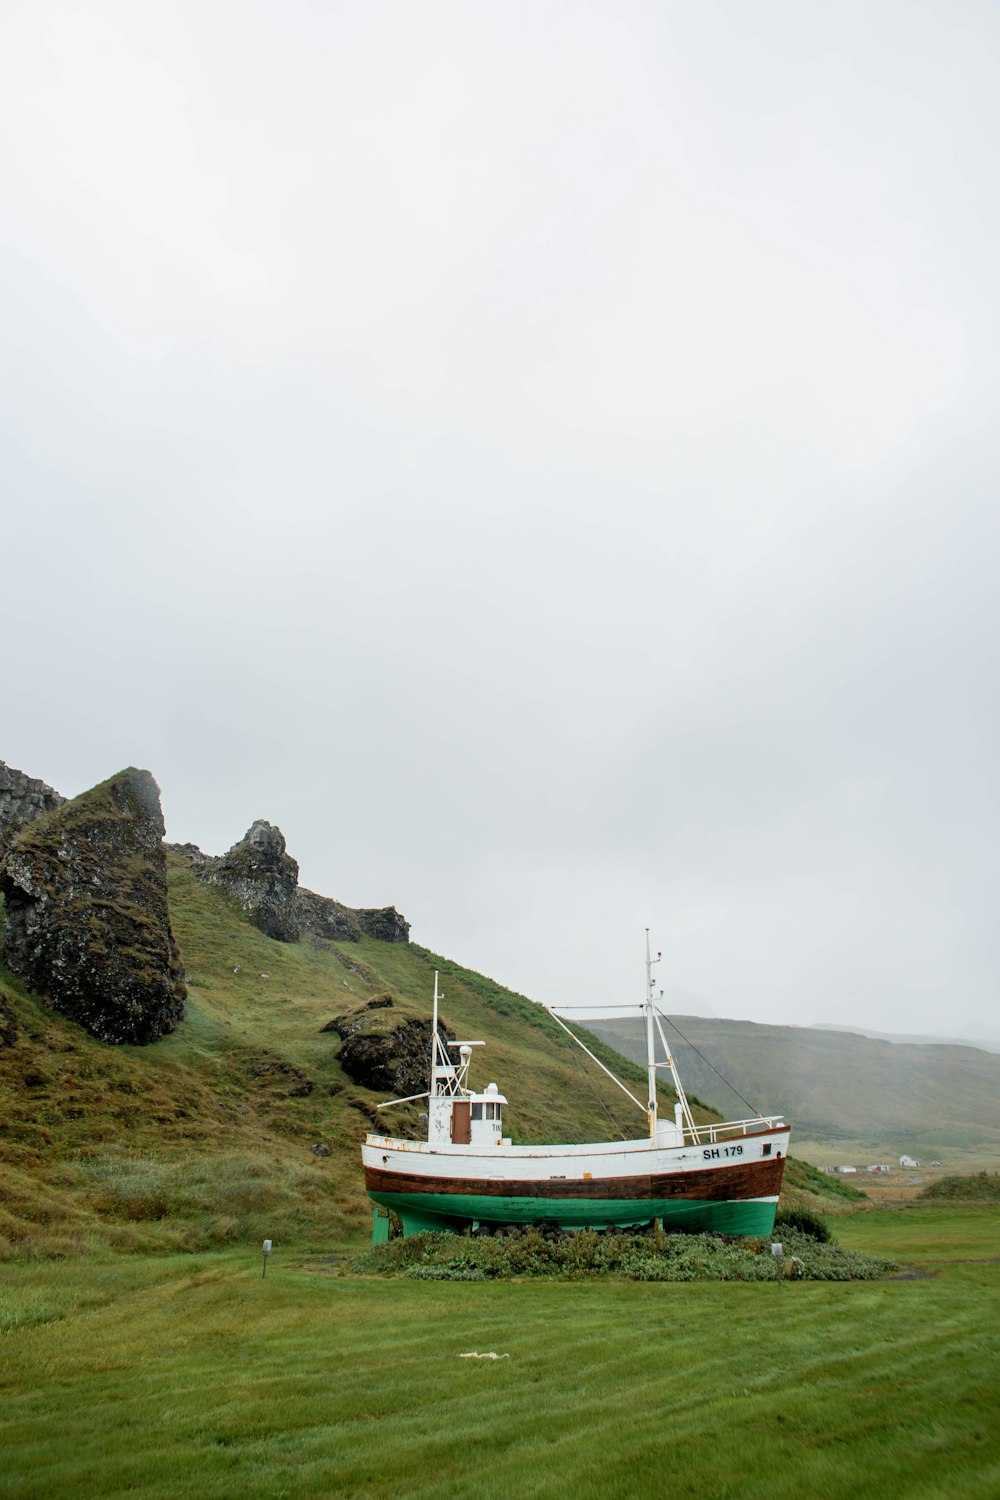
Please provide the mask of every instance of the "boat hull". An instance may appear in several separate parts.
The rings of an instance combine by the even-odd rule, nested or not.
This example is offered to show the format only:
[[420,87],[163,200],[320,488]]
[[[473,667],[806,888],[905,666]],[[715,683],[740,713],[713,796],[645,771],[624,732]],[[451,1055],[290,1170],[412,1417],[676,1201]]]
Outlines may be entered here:
[[399,1215],[405,1236],[432,1230],[461,1231],[473,1225],[555,1225],[563,1229],[637,1227],[659,1219],[665,1229],[722,1233],[737,1236],[767,1236],[773,1229],[777,1199],[707,1201],[584,1199],[509,1198],[481,1197],[472,1194],[378,1193],[370,1194],[374,1201]]
[[363,1150],[367,1191],[373,1201],[399,1215],[405,1235],[432,1229],[463,1229],[471,1225],[552,1224],[568,1229],[636,1226],[658,1220],[667,1228],[762,1236],[772,1231],[788,1138],[787,1131],[760,1133],[719,1147],[735,1154],[727,1159],[702,1147],[666,1150],[639,1143],[570,1148],[508,1148],[490,1154],[428,1150],[426,1146],[370,1137]]

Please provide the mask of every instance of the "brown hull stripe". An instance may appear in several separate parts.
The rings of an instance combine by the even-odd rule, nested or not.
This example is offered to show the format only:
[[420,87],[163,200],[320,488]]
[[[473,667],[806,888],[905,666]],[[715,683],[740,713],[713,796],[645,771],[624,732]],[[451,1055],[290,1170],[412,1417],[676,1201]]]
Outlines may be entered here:
[[734,1200],[773,1196],[779,1192],[784,1161],[781,1157],[774,1160],[731,1164],[712,1169],[666,1174],[654,1174],[609,1178],[536,1178],[529,1181],[501,1179],[463,1179],[412,1174],[365,1166],[366,1187],[369,1192],[451,1194],[518,1198],[632,1200],[670,1199],[707,1201]]

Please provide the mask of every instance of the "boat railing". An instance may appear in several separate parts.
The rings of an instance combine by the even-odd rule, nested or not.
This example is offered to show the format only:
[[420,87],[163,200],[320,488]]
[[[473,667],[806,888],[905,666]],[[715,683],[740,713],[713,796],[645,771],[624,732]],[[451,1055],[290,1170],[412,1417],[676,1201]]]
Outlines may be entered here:
[[758,1116],[748,1120],[721,1122],[715,1122],[686,1129],[685,1135],[691,1137],[695,1143],[707,1142],[714,1145],[718,1140],[758,1133],[764,1130],[779,1129],[784,1128],[785,1122],[782,1116],[765,1117]]

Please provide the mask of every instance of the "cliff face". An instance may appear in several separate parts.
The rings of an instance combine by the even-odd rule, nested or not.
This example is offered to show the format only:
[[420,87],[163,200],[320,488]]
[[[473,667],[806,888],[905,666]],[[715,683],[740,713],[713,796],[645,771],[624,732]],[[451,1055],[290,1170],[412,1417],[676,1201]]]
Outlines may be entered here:
[[301,931],[334,941],[358,941],[360,931],[356,913],[331,898],[323,897],[299,885],[296,895],[299,926]]
[[32,990],[46,996],[54,1006],[104,1042],[145,1044],[171,1031],[183,1015],[186,993],[168,914],[162,813],[156,784],[149,772],[131,768],[24,825],[9,847],[0,877],[4,900],[6,965]]
[[297,891],[297,905],[300,930],[334,940],[357,941],[361,932],[388,943],[408,943],[410,925],[394,907],[378,909],[354,909],[346,907],[330,898],[322,897],[300,886]]
[[334,941],[358,941],[362,933],[388,943],[408,943],[410,923],[392,907],[377,909],[354,909],[297,885],[298,864],[286,851],[286,842],[280,828],[258,819],[245,836],[222,857],[209,856],[193,844],[171,846],[188,860],[195,874],[204,881],[219,886],[238,902],[250,922],[266,935],[282,942],[294,941],[304,934]]
[[40,780],[32,778],[0,761],[0,863],[22,827],[45,813],[62,805],[65,800],[60,794]]
[[286,852],[286,842],[280,829],[257,819],[244,837],[219,859],[206,862],[203,875],[212,883],[219,885],[240,904],[250,922],[266,935],[280,941],[292,942],[299,937],[299,919],[296,901],[298,865]]
[[394,907],[379,909],[358,909],[353,913],[362,931],[378,940],[391,943],[407,943],[409,939],[409,931],[410,925]]

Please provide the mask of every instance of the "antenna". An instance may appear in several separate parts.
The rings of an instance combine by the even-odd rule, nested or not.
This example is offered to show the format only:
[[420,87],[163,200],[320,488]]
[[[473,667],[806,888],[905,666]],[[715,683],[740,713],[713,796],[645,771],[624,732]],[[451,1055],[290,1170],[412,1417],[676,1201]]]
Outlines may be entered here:
[[649,930],[648,926],[645,930],[646,946],[646,993],[644,1007],[644,1018],[646,1038],[647,1064],[647,1109],[650,1137],[653,1144],[657,1144],[657,1071],[653,1017],[654,991],[652,971],[654,964],[659,962],[661,956],[659,950],[655,959],[651,957]]
[[439,992],[439,973],[435,969],[434,976],[433,1009],[431,1035],[430,1076],[430,1096],[434,1097],[437,1093],[435,1072],[438,1060],[438,1014]]

